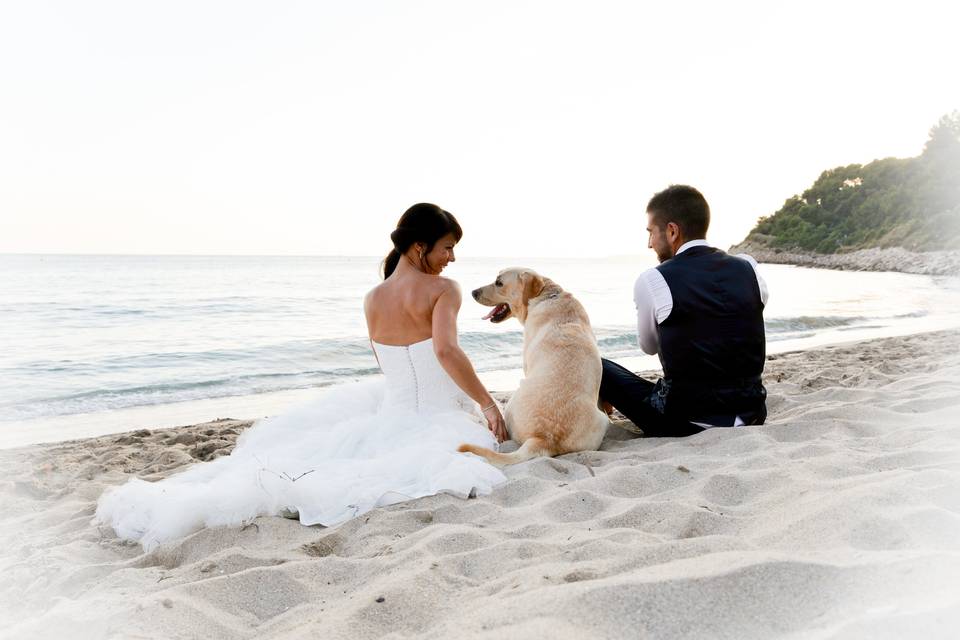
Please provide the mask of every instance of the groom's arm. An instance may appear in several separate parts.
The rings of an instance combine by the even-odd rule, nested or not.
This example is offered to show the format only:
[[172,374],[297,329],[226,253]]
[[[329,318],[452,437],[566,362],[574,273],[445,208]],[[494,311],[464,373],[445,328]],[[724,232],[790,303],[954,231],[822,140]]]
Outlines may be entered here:
[[766,307],[769,297],[769,293],[767,285],[764,279],[760,274],[757,261],[753,257],[746,254],[737,254],[736,257],[746,260],[753,268],[757,281],[762,304]]
[[634,291],[634,300],[637,311],[637,323],[638,341],[641,348],[645,353],[652,355],[659,353],[659,335],[657,331],[658,324],[667,318],[672,310],[672,296],[666,282],[657,269],[650,269],[642,274],[635,282]]

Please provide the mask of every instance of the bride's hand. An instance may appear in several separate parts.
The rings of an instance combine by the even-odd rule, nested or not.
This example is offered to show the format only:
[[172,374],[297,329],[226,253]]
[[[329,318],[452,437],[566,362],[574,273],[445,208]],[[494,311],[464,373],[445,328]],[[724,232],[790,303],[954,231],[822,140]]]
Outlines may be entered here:
[[505,421],[501,413],[499,408],[495,403],[483,410],[483,414],[488,423],[488,427],[500,444],[509,438],[506,430]]

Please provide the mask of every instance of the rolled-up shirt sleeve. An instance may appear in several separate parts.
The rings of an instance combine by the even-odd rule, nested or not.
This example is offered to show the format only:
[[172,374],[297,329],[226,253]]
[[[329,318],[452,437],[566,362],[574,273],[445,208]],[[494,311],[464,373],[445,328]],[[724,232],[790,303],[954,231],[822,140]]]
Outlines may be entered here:
[[760,273],[757,262],[753,257],[746,254],[737,254],[735,257],[746,260],[753,268],[758,284],[762,304],[766,307],[769,297],[769,293],[767,285]]
[[658,324],[666,319],[672,310],[672,296],[668,286],[660,272],[655,269],[650,269],[639,276],[634,285],[634,300],[637,312],[637,328],[639,345],[645,353],[653,355],[659,353],[659,337],[657,329]]

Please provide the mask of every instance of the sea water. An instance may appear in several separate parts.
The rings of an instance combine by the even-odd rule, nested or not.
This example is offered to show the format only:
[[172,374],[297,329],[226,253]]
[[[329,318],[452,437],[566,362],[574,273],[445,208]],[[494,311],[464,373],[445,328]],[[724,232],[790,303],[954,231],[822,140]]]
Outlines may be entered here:
[[[362,315],[362,295],[379,281],[380,257],[280,257],[0,255],[0,447],[147,427],[170,426],[222,417],[253,418],[271,413],[330,386],[379,374]],[[891,273],[829,271],[780,265],[760,265],[771,294],[765,313],[768,352],[800,349],[823,344],[960,326],[960,287],[956,279]],[[652,255],[602,259],[460,258],[443,273],[461,284],[465,296],[458,323],[460,343],[489,388],[510,390],[519,378],[522,327],[513,319],[497,325],[480,319],[489,310],[472,301],[470,290],[493,281],[498,270],[512,266],[532,267],[574,294],[588,310],[602,354],[637,369],[656,369],[657,358],[643,355],[637,346],[632,289],[638,273],[653,265]]]

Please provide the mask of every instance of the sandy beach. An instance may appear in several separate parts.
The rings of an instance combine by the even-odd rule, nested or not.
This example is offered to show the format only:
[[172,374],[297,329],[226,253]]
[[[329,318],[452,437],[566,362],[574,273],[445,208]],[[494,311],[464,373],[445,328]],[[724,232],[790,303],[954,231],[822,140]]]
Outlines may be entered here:
[[681,440],[635,438],[627,422],[612,427],[600,451],[535,460],[507,469],[508,481],[487,497],[469,500],[435,496],[376,510],[330,530],[280,518],[260,518],[243,527],[207,529],[147,554],[91,523],[96,501],[104,489],[134,476],[158,480],[190,464],[226,454],[249,421],[225,420],[164,430],[148,430],[0,451],[4,472],[0,488],[0,638],[378,638],[382,637],[577,638],[796,638],[956,637],[960,608],[960,332],[950,331],[868,341],[770,356],[766,370],[769,416],[766,426],[712,430]]

